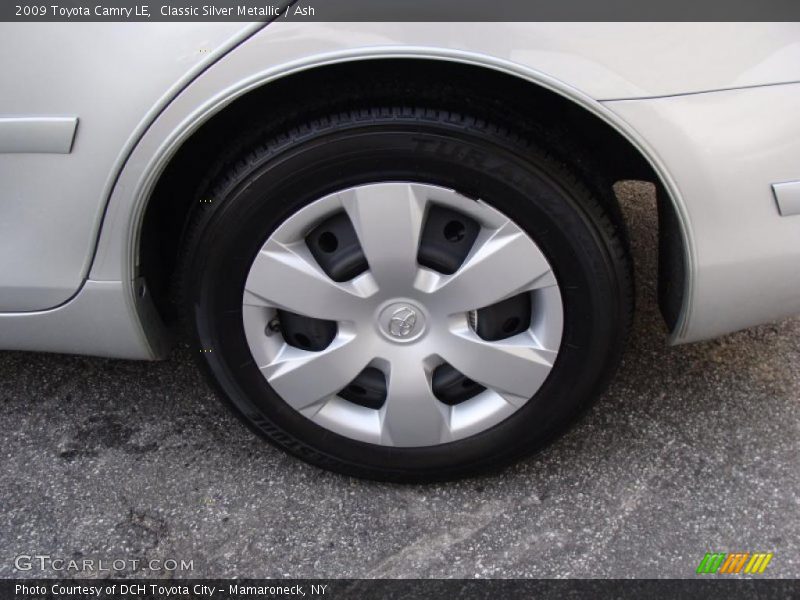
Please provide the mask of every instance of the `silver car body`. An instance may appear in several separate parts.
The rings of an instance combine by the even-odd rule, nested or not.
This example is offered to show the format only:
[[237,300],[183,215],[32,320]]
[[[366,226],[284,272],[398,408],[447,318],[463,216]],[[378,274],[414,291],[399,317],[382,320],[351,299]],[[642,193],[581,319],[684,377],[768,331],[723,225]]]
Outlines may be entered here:
[[553,91],[612,125],[645,157],[657,174],[677,215],[686,268],[681,312],[669,338],[672,344],[700,340],[800,312],[800,25],[757,23],[284,23],[52,23],[0,24],[0,347],[145,359],[164,357],[170,341],[138,270],[141,221],[157,180],[183,141],[207,120],[242,95],[294,73],[336,63],[390,57],[459,62],[499,71]]

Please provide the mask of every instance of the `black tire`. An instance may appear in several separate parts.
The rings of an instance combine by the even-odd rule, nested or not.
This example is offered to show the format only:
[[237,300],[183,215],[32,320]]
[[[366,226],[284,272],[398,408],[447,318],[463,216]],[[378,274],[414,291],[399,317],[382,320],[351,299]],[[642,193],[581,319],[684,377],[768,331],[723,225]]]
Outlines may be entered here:
[[[241,148],[240,159],[222,175],[195,214],[184,245],[180,276],[184,312],[193,347],[221,394],[253,429],[276,445],[314,465],[351,475],[381,480],[412,481],[450,479],[496,469],[541,447],[555,436],[602,391],[618,363],[631,318],[633,297],[630,264],[623,238],[582,175],[553,157],[559,154],[543,148],[503,126],[468,115],[422,107],[380,106],[338,113],[290,128],[255,147]],[[564,328],[560,352],[551,373],[534,398],[505,421],[473,437],[428,448],[385,447],[360,442],[332,433],[300,415],[274,393],[254,363],[243,331],[241,308],[243,287],[252,260],[270,233],[299,208],[338,189],[387,180],[429,183],[454,189],[466,196],[485,200],[511,218],[531,236],[550,262],[558,280],[564,304]]]

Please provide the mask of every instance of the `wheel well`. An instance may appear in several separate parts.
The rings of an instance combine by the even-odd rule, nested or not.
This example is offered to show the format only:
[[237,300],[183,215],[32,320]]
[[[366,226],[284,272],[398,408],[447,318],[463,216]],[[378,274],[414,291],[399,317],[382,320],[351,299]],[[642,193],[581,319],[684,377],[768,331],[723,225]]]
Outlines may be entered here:
[[234,152],[300,122],[338,110],[381,103],[426,103],[433,108],[458,110],[494,119],[536,135],[550,148],[561,149],[563,161],[578,170],[624,233],[626,225],[612,186],[616,181],[633,179],[654,182],[659,188],[659,291],[662,313],[670,329],[675,326],[683,300],[684,251],[679,221],[655,172],[639,150],[609,124],[569,99],[523,79],[488,68],[454,62],[418,59],[372,59],[324,66],[286,76],[254,90],[228,105],[207,121],[183,143],[162,174],[150,198],[143,221],[139,265],[161,317],[168,323],[176,318],[171,287],[185,229],[192,211],[214,180],[234,158]]

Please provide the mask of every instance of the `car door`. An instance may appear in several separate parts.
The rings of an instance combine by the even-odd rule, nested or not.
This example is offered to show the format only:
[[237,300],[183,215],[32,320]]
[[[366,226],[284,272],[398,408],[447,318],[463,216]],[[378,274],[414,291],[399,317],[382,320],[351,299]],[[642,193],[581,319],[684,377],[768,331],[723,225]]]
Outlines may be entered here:
[[181,89],[217,58],[265,24],[229,23],[73,23],[66,27],[58,23],[5,23],[0,26],[0,199],[0,312],[36,311],[58,306],[75,294],[86,277],[110,189],[121,166],[146,127]]

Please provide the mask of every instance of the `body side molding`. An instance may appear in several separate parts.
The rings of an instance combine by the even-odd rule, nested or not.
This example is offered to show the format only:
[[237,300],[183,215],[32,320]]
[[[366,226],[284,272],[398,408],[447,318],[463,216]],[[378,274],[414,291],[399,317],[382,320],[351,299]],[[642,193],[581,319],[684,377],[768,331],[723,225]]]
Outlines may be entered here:
[[800,215],[800,181],[777,183],[772,185],[773,191],[781,216],[789,216]]
[[54,116],[8,116],[0,118],[0,153],[37,153],[70,154],[78,123],[78,117]]

